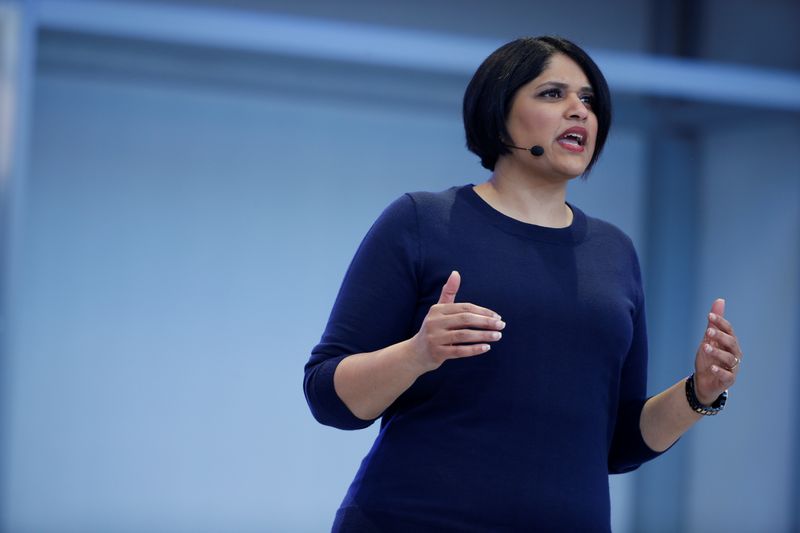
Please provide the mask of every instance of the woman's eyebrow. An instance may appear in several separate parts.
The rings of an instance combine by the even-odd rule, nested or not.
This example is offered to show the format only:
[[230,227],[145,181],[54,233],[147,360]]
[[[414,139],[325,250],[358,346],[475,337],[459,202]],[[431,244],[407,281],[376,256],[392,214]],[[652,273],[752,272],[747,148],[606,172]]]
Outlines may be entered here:
[[[536,87],[536,90],[544,86],[552,86],[558,88],[565,89],[569,88],[569,85],[565,83],[553,81],[549,81],[543,83]],[[591,86],[585,86],[580,89],[581,92],[586,92],[593,93],[593,90]]]

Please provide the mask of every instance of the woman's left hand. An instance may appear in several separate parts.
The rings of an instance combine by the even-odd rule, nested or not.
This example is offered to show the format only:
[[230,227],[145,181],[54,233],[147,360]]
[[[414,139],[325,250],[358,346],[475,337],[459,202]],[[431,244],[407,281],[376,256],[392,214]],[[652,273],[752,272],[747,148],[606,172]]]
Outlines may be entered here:
[[730,323],[723,316],[725,308],[725,299],[716,299],[713,304],[709,314],[706,332],[697,352],[695,362],[695,391],[698,399],[703,405],[710,406],[721,393],[733,385],[739,372],[742,360],[742,352],[737,338]]

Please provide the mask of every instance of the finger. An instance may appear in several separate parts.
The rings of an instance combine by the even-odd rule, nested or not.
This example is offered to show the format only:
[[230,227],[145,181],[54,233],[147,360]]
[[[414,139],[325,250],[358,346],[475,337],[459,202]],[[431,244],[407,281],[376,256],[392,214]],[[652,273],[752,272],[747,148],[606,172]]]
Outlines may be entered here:
[[441,352],[444,357],[448,359],[455,358],[468,357],[478,355],[485,353],[491,349],[491,345],[483,343],[483,344],[460,345],[454,346],[445,346],[441,348]]
[[720,392],[730,387],[734,384],[736,377],[734,373],[726,369],[713,364],[710,369],[713,376],[715,378],[713,382],[720,391]]
[[711,312],[720,316],[724,316],[725,310],[725,300],[722,298],[716,298],[712,304]]
[[720,317],[724,315],[725,305],[725,301],[721,298],[716,298],[712,304],[711,309],[708,318],[709,324],[708,322],[707,327],[712,326],[713,322],[712,317],[720,316]]
[[715,342],[708,342],[718,348],[721,348],[730,353],[740,358],[741,358],[741,351],[738,344],[738,341],[735,336],[729,335],[713,327],[707,328],[706,335],[707,339]]
[[443,335],[441,344],[452,345],[481,343],[499,341],[502,337],[502,332],[496,331],[461,329],[448,331]]
[[444,304],[439,306],[439,312],[444,315],[451,315],[463,313],[470,313],[484,316],[496,319],[502,318],[499,314],[489,309],[466,302],[460,302],[462,303]]
[[[724,312],[724,300],[720,298],[716,298],[712,303],[711,309],[708,318],[707,328],[714,326],[714,324],[711,319],[712,316],[721,316]],[[708,341],[712,346],[717,347],[719,346],[716,339],[708,337],[708,332],[707,330],[706,335]]]
[[711,324],[721,330],[730,335],[734,335],[733,327],[730,322],[720,315],[713,313],[709,313],[709,320]]
[[719,366],[731,371],[735,370],[739,363],[736,356],[726,351],[714,347],[706,342],[703,348],[706,364],[708,366]]
[[474,328],[488,330],[500,330],[505,327],[505,323],[501,320],[481,315],[470,313],[458,313],[460,314],[446,315],[433,319],[435,326],[447,330],[457,330],[467,328]]
[[451,273],[442,289],[438,303],[454,303],[456,294],[460,286],[460,274],[454,270]]

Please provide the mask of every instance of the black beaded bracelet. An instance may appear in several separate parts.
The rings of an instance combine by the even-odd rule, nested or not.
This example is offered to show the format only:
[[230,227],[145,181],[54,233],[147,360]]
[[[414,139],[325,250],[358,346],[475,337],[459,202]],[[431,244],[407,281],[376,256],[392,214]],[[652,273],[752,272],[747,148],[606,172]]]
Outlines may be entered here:
[[694,374],[693,374],[686,379],[685,384],[686,397],[691,408],[696,412],[702,415],[708,416],[718,414],[725,406],[728,396],[728,391],[726,390],[709,406],[702,405],[697,398],[695,391]]

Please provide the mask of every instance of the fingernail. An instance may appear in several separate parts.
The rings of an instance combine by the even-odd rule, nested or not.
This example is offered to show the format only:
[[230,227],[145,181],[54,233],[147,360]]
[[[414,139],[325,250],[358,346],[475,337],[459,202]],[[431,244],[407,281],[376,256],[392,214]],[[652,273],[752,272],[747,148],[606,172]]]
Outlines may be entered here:
[[706,344],[704,348],[704,350],[706,353],[710,353],[712,350],[712,349],[711,345],[707,344]]
[[717,317],[714,313],[709,313],[709,319],[713,321],[716,321]]
[[707,331],[708,336],[712,337],[715,336],[716,332],[714,329],[710,328]]
[[498,319],[498,320],[502,318],[500,314],[494,313],[494,318]]
[[713,373],[718,373],[719,369],[717,366],[713,365],[712,365],[711,369]]
[[503,335],[499,332],[494,332],[492,335],[492,337],[496,340],[500,339],[502,336]]
[[500,320],[499,320],[496,322],[496,326],[500,329],[502,329],[505,327],[506,323]]

